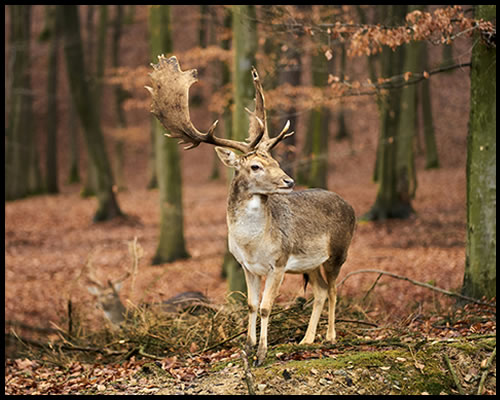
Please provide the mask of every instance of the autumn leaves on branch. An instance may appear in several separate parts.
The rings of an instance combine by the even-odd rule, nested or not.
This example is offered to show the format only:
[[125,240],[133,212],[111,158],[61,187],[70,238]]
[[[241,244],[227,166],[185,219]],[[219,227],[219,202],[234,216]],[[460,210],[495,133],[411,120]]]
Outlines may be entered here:
[[[469,37],[478,30],[483,40],[491,47],[495,47],[496,26],[484,20],[466,17],[461,6],[450,6],[438,8],[431,12],[417,10],[407,13],[404,24],[391,26],[380,24],[356,23],[352,10],[343,9],[337,17],[326,17],[319,15],[311,19],[294,9],[293,13],[285,6],[274,6],[273,12],[267,11],[258,17],[261,29],[262,41],[272,35],[274,40],[279,40],[281,33],[292,34],[302,41],[302,48],[309,48],[303,41],[308,40],[310,45],[309,51],[321,51],[329,60],[335,56],[339,45],[344,43],[348,58],[367,56],[373,56],[381,53],[383,46],[387,46],[393,50],[412,41],[426,41],[436,45],[450,45],[456,38]],[[281,85],[273,89],[268,90],[269,108],[275,109],[286,108],[291,104],[304,109],[312,109],[318,104],[336,103],[342,97],[384,94],[389,90],[416,83],[435,74],[452,69],[469,67],[470,63],[465,62],[417,73],[407,72],[400,75],[388,77],[379,76],[375,82],[368,78],[361,80],[352,80],[347,76],[341,77],[329,74],[327,87],[322,87]],[[205,48],[195,47],[180,55],[186,68],[196,62],[198,67],[206,66],[215,61],[229,62],[232,52],[213,45]],[[148,75],[144,73],[145,66],[136,69],[122,68],[114,71],[111,82],[140,87],[144,86],[143,77]],[[212,94],[213,100],[210,105],[210,111],[220,113],[229,101],[231,90],[227,85],[217,93]],[[142,99],[132,99],[128,107],[147,107],[149,103]],[[258,54],[257,61],[262,70],[273,70],[265,65],[270,61]],[[280,59],[279,64],[285,67],[292,61],[275,54]],[[327,19],[338,21],[332,24],[322,22]],[[220,31],[220,38],[227,33]]]

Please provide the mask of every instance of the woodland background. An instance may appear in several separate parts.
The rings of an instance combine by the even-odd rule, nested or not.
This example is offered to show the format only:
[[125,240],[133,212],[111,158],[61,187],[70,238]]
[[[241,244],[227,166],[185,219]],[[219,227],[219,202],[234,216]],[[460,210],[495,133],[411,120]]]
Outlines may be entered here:
[[[48,377],[53,356],[27,357],[18,346],[9,347],[17,334],[25,343],[59,343],[71,317],[85,335],[102,329],[109,334],[105,319],[85,287],[85,269],[91,267],[101,280],[116,278],[132,266],[127,244],[136,238],[144,250],[134,282],[126,282],[120,296],[133,304],[160,301],[187,290],[200,290],[215,304],[226,304],[228,285],[221,273],[226,251],[225,205],[228,186],[226,172],[209,146],[184,152],[179,146],[185,245],[189,258],[152,266],[157,249],[160,230],[159,189],[150,187],[153,171],[149,96],[145,88],[150,59],[149,6],[122,6],[123,20],[119,49],[119,65],[114,65],[112,25],[119,8],[109,5],[105,52],[99,56],[99,21],[103,11],[97,6],[78,6],[89,85],[98,75],[97,59],[103,57],[102,91],[99,97],[100,123],[115,179],[113,190],[124,216],[95,223],[96,199],[86,195],[89,188],[89,158],[79,120],[71,99],[61,38],[57,61],[56,194],[41,193],[5,203],[5,312],[6,358],[6,393],[72,393],[85,391],[105,391],[118,376],[94,372],[99,368],[67,358],[55,367],[83,378],[71,389],[66,382]],[[329,111],[326,126],[328,148],[325,186],[350,202],[359,218],[371,211],[378,189],[373,177],[379,139],[379,115],[375,96],[354,94],[364,88],[373,61],[366,56],[348,57],[345,46],[316,39],[325,32],[314,32],[319,24],[339,20],[346,24],[358,24],[362,15],[372,20],[382,11],[366,6],[362,14],[353,6],[322,8],[314,6],[306,10],[256,8],[257,27],[256,61],[271,112],[269,118],[278,131],[282,120],[293,115],[296,141],[285,149],[294,154],[292,166],[312,166],[315,157],[303,151],[310,128],[308,120],[319,104]],[[422,109],[418,111],[418,130],[413,142],[417,187],[411,203],[415,213],[404,219],[359,222],[347,260],[337,281],[342,281],[348,273],[365,269],[382,270],[459,293],[464,280],[466,252],[466,172],[467,138],[470,104],[470,73],[468,65],[475,39],[464,35],[448,44],[427,43],[427,64],[430,71],[449,65],[465,65],[430,76],[431,102],[439,166],[428,169],[427,149],[424,138]],[[496,318],[489,307],[468,311],[455,304],[455,299],[404,281],[371,273],[364,273],[347,278],[339,289],[339,315],[373,323],[388,330],[397,327],[431,338],[455,338],[470,335],[489,335],[496,332]],[[201,131],[222,115],[232,90],[224,85],[221,62],[231,62],[231,52],[220,50],[220,44],[232,36],[230,28],[224,26],[224,16],[232,10],[222,6],[170,6],[173,53],[178,57],[183,70],[198,68],[200,81],[191,88],[191,119]],[[33,117],[31,138],[43,182],[49,168],[46,164],[51,148],[47,141],[51,120],[47,113],[47,78],[51,41],[44,38],[48,20],[46,6],[32,6],[31,15],[30,67]],[[169,385],[179,392],[189,393],[185,376],[199,376],[178,360],[201,349],[188,342],[183,352],[160,359],[163,370],[177,371]],[[279,90],[279,68],[291,68],[280,64],[296,43],[300,70],[300,90],[284,97]],[[483,345],[480,359],[458,363],[459,379],[467,391],[478,385],[482,363],[497,343]],[[318,56],[329,62],[325,88],[342,82],[349,96],[328,99],[313,87]],[[295,303],[298,297],[309,297],[299,276],[286,276],[277,301],[284,308]],[[290,30],[273,43],[270,18],[296,18],[288,24],[301,31],[298,37]],[[381,331],[359,333],[352,325],[338,323],[340,337],[383,338]],[[218,353],[208,353],[232,372],[234,357],[223,349]],[[134,357],[115,367],[113,371],[140,370],[145,364]],[[6,5],[6,87],[9,81],[9,55],[10,15]],[[309,374],[313,394],[316,380],[337,381],[316,365],[317,374]],[[496,393],[496,372],[486,380],[486,393]],[[125,89],[122,116],[116,105],[116,95]],[[458,390],[452,383],[436,388],[437,393]],[[231,386],[224,393],[241,393],[241,388]],[[10,94],[6,89],[6,122]],[[123,392],[138,382],[122,384]],[[48,180],[38,187],[42,191],[50,186]],[[305,349],[309,356],[317,350]],[[67,313],[70,301],[73,315]]]

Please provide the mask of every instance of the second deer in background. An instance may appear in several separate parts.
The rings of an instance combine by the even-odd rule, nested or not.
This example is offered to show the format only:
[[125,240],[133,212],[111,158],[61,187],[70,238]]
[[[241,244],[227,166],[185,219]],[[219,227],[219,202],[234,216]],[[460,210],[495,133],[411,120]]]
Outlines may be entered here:
[[[114,328],[117,328],[127,319],[129,310],[122,302],[119,295],[123,282],[129,276],[128,272],[125,276],[114,281],[108,280],[106,286],[92,278],[88,278],[91,284],[87,286],[88,291],[95,296],[96,302],[96,306],[101,309]],[[149,308],[153,308],[161,312],[173,313],[184,312],[197,313],[201,309],[209,307],[210,302],[208,298],[200,292],[196,291],[187,291],[179,294],[159,303],[155,303],[141,304],[140,307]]]

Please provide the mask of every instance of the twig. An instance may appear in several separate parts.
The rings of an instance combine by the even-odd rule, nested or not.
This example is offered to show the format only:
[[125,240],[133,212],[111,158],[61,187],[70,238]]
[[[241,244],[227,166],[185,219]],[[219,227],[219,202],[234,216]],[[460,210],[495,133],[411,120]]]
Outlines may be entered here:
[[71,337],[73,334],[73,327],[72,308],[72,303],[71,299],[68,299],[67,308],[68,306],[68,335]]
[[255,389],[254,385],[253,376],[251,372],[248,360],[248,356],[244,350],[241,350],[241,358],[243,363],[244,375],[245,381],[247,385],[249,395],[255,395]]
[[481,395],[484,389],[484,384],[485,382],[491,366],[492,362],[496,355],[496,345],[486,364],[485,369],[485,370],[482,375],[480,381],[478,388],[477,395]]
[[205,348],[199,351],[192,354],[192,356],[196,356],[205,352],[213,349],[230,341],[243,334],[247,332],[247,329],[245,329],[241,331],[224,340],[213,345],[207,348]]
[[461,395],[465,394],[458,378],[449,358],[446,353],[443,353],[443,358],[451,374],[456,387]]
[[157,360],[161,360],[165,358],[163,357],[161,357],[147,353],[143,350],[143,346],[140,346],[138,350],[138,354],[145,357]]
[[336,318],[335,320],[336,322],[353,323],[370,326],[374,327],[378,327],[378,325],[377,324],[365,321],[359,320],[344,319]]
[[378,276],[372,285],[363,297],[361,302],[363,303],[365,300],[373,290],[378,282],[382,276],[384,274],[379,274]]
[[449,296],[457,297],[477,304],[486,306],[491,307],[496,307],[490,304],[473,298],[456,293],[422,282],[414,280],[410,278],[389,272],[375,269],[363,269],[361,270],[353,271],[347,274],[337,285],[337,288],[344,283],[347,278],[353,275],[361,273],[376,273],[386,275],[398,279],[407,281],[415,285],[427,288]]

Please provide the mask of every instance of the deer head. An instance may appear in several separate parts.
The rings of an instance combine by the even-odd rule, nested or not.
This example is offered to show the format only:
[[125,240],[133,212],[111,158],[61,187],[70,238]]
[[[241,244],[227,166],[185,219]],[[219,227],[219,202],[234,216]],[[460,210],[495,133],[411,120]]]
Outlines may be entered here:
[[145,88],[152,94],[152,102],[151,111],[158,119],[167,131],[166,136],[180,139],[180,143],[189,143],[184,149],[192,149],[202,143],[206,143],[216,146],[216,152],[223,163],[248,177],[249,184],[254,193],[277,193],[291,190],[294,181],[282,171],[277,161],[272,158],[271,151],[279,142],[294,133],[288,131],[290,124],[289,120],[277,137],[269,138],[266,120],[265,98],[257,70],[253,67],[251,72],[256,93],[255,100],[255,111],[246,110],[250,117],[248,136],[246,143],[217,137],[213,133],[219,121],[215,121],[205,134],[199,131],[192,124],[189,114],[189,87],[197,81],[197,73],[195,69],[182,71],[175,56],[168,58],[160,55],[158,64],[151,64],[154,70],[150,74],[152,86]]
[[130,276],[130,272],[128,272],[121,277],[115,280],[107,280],[107,284],[102,284],[95,276],[93,270],[87,272],[87,283],[88,281],[87,289],[95,298],[96,306],[101,309],[114,326],[117,326],[125,320],[126,309],[119,297],[119,292],[124,281]]

